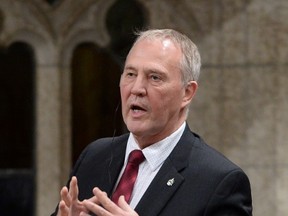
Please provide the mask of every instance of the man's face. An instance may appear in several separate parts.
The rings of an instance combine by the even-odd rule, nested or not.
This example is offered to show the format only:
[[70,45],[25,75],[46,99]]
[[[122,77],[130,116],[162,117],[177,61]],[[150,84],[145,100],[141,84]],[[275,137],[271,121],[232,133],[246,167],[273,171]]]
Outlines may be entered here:
[[186,115],[184,108],[189,102],[189,98],[181,79],[180,63],[181,53],[180,48],[176,47],[169,39],[163,41],[157,40],[143,40],[136,43],[132,48],[127,57],[123,73],[121,77],[120,86],[122,105],[122,115],[129,131],[133,133],[139,145],[143,148],[156,142],[166,137],[172,133],[185,121]]

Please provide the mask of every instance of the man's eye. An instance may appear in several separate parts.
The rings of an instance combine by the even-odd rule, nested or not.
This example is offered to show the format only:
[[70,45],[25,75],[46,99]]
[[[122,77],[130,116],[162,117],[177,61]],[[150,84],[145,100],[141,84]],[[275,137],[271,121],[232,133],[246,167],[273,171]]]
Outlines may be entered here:
[[160,77],[156,75],[151,75],[150,78],[154,81],[159,81],[160,79]]
[[135,73],[131,72],[127,72],[126,75],[127,77],[131,77],[135,76]]

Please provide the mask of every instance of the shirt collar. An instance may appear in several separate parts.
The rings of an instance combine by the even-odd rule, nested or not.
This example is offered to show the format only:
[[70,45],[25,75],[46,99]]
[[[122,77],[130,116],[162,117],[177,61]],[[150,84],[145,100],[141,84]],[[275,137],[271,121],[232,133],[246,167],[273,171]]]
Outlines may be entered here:
[[[156,170],[159,166],[163,164],[163,163],[172,151],[180,139],[185,129],[186,123],[185,121],[178,129],[167,137],[162,140],[147,147],[142,150],[143,153],[152,171]],[[125,163],[127,162],[128,156],[130,152],[136,149],[140,149],[132,133],[131,132],[128,139],[127,146],[125,156]]]

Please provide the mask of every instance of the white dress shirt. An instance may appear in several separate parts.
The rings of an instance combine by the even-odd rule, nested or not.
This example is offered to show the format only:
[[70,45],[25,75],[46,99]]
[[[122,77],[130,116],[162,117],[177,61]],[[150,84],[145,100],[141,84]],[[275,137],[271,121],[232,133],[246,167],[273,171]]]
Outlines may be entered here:
[[[169,136],[162,140],[158,142],[143,149],[142,150],[146,160],[139,165],[138,175],[135,183],[131,197],[130,206],[134,209],[138,203],[152,181],[160,169],[162,165],[166,159],[172,151],[180,139],[183,133],[185,128],[186,122],[184,122],[176,131]],[[118,178],[117,185],[125,169],[130,152],[136,149],[140,149],[132,133],[131,132],[128,139],[126,151],[125,155],[125,159],[123,167]]]

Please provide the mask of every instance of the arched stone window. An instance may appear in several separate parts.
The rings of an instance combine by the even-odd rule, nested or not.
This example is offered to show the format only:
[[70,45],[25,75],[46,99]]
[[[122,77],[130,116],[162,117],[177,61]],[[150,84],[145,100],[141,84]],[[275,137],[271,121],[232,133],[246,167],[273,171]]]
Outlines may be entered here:
[[135,38],[134,31],[138,30],[142,30],[146,27],[147,23],[146,16],[146,11],[144,7],[138,1],[132,0],[117,0],[111,7],[107,12],[106,23],[107,29],[110,35],[111,40],[109,47],[110,50],[123,62],[130,48],[133,43]]
[[72,61],[72,159],[74,163],[85,146],[94,140],[106,136],[113,136],[115,130],[116,135],[122,131],[121,115],[120,108],[117,112],[117,107],[120,102],[120,95],[118,85],[121,73],[120,67],[113,59],[111,55],[104,50],[91,43],[80,44],[75,50]]
[[35,174],[34,169],[34,139],[35,135],[34,114],[34,76],[35,72],[34,55],[32,48],[28,44],[20,42],[15,42],[7,49],[2,48],[0,51],[0,96],[1,100],[0,111],[0,138],[1,142],[0,147],[0,183],[1,193],[6,195],[0,197],[0,203],[1,215],[33,215],[34,189],[34,178]]
[[117,0],[107,12],[106,22],[106,26],[110,36],[110,44],[104,48],[100,48],[90,43],[85,43],[78,45],[73,54],[72,67],[72,161],[74,163],[85,146],[94,140],[103,137],[117,135],[126,130],[122,120],[119,87],[119,82],[123,64],[126,56],[135,38],[133,31],[137,29],[143,29],[146,24],[144,9],[137,1],[127,0]]

